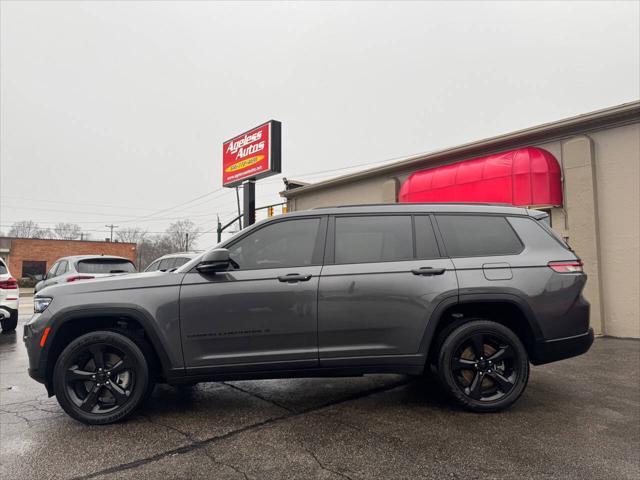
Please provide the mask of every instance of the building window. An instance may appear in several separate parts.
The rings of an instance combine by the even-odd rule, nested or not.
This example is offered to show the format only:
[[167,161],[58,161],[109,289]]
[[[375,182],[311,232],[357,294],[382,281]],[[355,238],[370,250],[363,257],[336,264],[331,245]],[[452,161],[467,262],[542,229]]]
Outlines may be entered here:
[[22,262],[22,278],[33,277],[37,275],[45,276],[46,270],[46,261],[30,261],[26,260]]

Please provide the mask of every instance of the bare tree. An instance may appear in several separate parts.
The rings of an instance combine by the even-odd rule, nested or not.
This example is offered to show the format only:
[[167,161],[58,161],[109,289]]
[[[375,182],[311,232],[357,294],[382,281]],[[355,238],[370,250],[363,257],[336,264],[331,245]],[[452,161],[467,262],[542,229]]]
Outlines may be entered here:
[[38,224],[31,220],[23,221],[15,222],[10,229],[8,233],[8,237],[25,238],[46,238],[51,235],[51,231],[47,229],[40,228]]
[[133,243],[140,243],[147,237],[148,231],[138,227],[127,227],[116,231],[116,237],[120,242]]
[[190,220],[186,219],[172,223],[166,231],[166,235],[171,246],[173,247],[174,251],[184,251],[195,248],[197,239],[200,235],[200,229]]
[[73,240],[77,239],[81,237],[81,229],[79,225],[72,223],[67,223],[61,222],[56,224],[53,230],[57,238],[67,240]]
[[168,235],[164,234],[163,235],[149,236],[146,237],[138,243],[137,251],[138,255],[138,266],[139,270],[143,270],[151,263],[158,258],[162,256],[176,251],[174,247],[171,243]]

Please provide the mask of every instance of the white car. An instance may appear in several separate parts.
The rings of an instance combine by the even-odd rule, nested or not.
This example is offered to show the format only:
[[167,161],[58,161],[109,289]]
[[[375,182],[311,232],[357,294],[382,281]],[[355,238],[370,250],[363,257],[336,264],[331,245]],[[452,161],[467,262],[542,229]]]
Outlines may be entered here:
[[0,257],[0,324],[3,332],[10,332],[15,330],[17,325],[18,319],[19,291],[17,280],[11,275],[5,262]]
[[180,267],[200,254],[202,252],[197,252],[181,252],[165,255],[152,262],[143,272],[162,271],[166,271]]

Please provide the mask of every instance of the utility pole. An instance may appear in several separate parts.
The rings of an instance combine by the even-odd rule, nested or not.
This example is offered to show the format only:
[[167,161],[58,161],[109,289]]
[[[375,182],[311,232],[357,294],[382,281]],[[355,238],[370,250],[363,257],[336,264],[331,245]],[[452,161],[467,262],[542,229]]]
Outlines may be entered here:
[[118,228],[119,226],[111,224],[109,225],[105,225],[105,227],[110,228],[110,241],[113,242],[113,234],[114,228]]
[[185,251],[189,251],[189,232],[185,233]]

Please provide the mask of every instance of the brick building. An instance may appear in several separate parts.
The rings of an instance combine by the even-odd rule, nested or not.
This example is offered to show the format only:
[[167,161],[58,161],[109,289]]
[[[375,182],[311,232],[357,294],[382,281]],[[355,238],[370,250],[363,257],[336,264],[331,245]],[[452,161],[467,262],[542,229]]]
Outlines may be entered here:
[[95,241],[17,238],[5,237],[0,237],[0,255],[6,262],[12,275],[17,278],[23,278],[38,274],[42,275],[47,272],[57,259],[65,256],[78,255],[114,255],[127,258],[136,263],[136,243],[126,243]]

